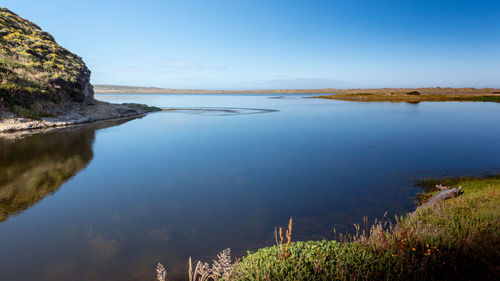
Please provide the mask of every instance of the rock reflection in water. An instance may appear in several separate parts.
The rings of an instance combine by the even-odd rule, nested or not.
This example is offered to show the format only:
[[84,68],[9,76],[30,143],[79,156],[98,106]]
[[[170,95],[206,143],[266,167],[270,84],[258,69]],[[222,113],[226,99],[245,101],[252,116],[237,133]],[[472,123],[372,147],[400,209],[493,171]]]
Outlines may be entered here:
[[93,156],[92,145],[94,141],[96,130],[121,124],[128,120],[102,122],[69,128],[55,130],[50,132],[38,134],[18,140],[0,138],[0,223],[12,216],[20,213],[59,189],[61,185],[87,166]]

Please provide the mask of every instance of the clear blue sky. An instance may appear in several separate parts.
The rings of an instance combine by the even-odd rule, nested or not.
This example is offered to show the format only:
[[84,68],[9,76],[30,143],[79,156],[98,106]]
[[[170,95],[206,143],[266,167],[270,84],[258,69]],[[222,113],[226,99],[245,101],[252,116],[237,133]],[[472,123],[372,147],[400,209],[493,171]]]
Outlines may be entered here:
[[173,88],[236,89],[317,88],[334,87],[343,88],[444,86],[461,87],[500,87],[500,1],[421,0],[417,1],[396,0],[351,1],[237,0],[144,0],[140,1],[120,0],[89,0],[83,1],[43,0],[0,0],[0,4],[33,21],[52,34],[61,45],[83,57],[92,72],[92,83],[150,86]]

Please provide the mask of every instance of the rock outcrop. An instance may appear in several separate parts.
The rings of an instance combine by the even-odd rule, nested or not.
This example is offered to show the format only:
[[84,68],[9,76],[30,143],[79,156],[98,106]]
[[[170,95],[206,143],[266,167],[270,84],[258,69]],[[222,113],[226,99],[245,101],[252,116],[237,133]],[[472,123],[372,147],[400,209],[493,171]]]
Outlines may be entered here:
[[81,58],[60,46],[50,34],[44,31],[37,25],[21,17],[5,8],[0,8],[0,132],[5,132],[63,126],[124,117],[139,116],[151,111],[155,111],[160,109],[136,104],[119,105],[94,101],[94,91],[90,81],[91,73]]
[[43,116],[54,116],[59,114],[62,109],[72,103],[94,104],[94,92],[90,80],[90,71],[86,66],[81,57],[74,54],[59,45],[50,34],[44,31],[37,25],[4,8],[0,8],[0,101],[4,107],[21,116],[36,118]]

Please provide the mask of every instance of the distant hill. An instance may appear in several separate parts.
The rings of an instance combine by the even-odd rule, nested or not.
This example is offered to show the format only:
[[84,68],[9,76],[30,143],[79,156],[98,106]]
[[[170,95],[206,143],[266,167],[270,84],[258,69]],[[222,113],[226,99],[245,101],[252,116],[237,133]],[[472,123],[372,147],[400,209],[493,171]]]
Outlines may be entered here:
[[93,89],[90,83],[90,72],[81,58],[59,45],[49,33],[43,31],[40,27],[5,8],[0,8],[0,110],[9,110],[21,116],[30,117],[57,115],[60,107],[70,103],[93,103]]
[[169,89],[153,87],[126,86],[114,85],[95,85],[94,89],[96,93],[104,94],[109,93],[174,93],[311,93],[315,94],[328,93],[338,93],[353,94],[362,92],[363,93],[375,93],[379,94],[388,93],[399,92],[403,93],[415,91],[424,94],[452,94],[456,95],[487,94],[500,94],[500,89],[486,88],[479,89],[473,88],[443,88],[439,87],[417,88],[385,88],[363,89],[337,89],[333,88],[313,89],[301,89],[257,90],[211,90],[189,89]]
[[93,86],[96,93],[125,93],[129,92],[134,93],[140,92],[141,93],[159,93],[179,91],[180,90],[170,89],[166,89],[154,87],[142,87],[132,86],[110,85],[101,85],[97,84]]

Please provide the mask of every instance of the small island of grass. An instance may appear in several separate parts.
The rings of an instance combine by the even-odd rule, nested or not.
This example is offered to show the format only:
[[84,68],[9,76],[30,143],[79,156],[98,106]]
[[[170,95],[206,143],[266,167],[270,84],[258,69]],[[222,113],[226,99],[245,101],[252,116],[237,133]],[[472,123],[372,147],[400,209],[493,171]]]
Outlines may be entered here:
[[415,102],[432,101],[436,102],[453,101],[468,101],[473,102],[477,101],[482,102],[500,102],[500,93],[496,92],[490,94],[476,93],[472,93],[468,94],[448,92],[434,93],[422,93],[418,91],[397,91],[393,92],[383,91],[375,91],[373,92],[368,92],[342,93],[331,95],[318,96],[317,98],[356,101],[368,101],[381,102],[385,101],[390,102]]

